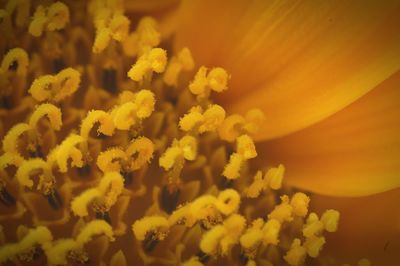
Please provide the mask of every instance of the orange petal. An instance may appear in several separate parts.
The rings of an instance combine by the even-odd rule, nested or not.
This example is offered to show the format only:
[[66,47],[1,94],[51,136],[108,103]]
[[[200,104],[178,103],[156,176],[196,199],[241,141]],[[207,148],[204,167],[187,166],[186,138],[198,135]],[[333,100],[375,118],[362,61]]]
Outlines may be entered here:
[[326,209],[332,208],[339,210],[341,214],[338,231],[331,234],[326,232],[327,240],[327,244],[324,248],[324,252],[336,258],[338,260],[331,265],[341,265],[345,263],[352,265],[357,265],[357,261],[362,258],[366,258],[370,260],[372,265],[398,265],[400,258],[400,214],[398,205],[400,201],[400,189],[390,191],[372,196],[357,198],[339,198],[314,195],[311,201],[313,210],[321,213]]
[[400,72],[397,73],[373,90],[346,108],[323,121],[306,129],[278,139],[258,144],[258,150],[270,156],[267,161],[272,159],[278,163],[283,163],[287,170],[285,180],[292,185],[323,194],[339,196],[359,196],[377,193],[400,187]]
[[124,8],[126,12],[149,12],[156,11],[171,7],[171,6],[175,5],[180,1],[178,0],[137,0],[133,1],[125,1],[124,4]]
[[271,138],[288,134],[313,124],[340,110],[366,93],[391,75],[400,68],[400,37],[398,33],[400,1],[292,1],[235,1],[191,0],[183,2],[181,9],[177,35],[177,47],[189,46],[197,63],[212,66],[216,65],[226,68],[232,75],[229,89],[226,93],[220,94],[218,100],[226,104],[229,111],[243,113],[254,106],[265,110],[267,121],[259,138]]

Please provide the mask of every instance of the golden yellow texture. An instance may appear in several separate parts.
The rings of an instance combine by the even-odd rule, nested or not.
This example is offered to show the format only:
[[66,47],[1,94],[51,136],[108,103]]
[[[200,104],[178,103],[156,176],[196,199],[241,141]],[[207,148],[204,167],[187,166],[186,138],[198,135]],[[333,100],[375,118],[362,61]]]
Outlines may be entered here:
[[[233,113],[214,101],[214,95],[228,93],[234,76],[227,68],[212,64],[198,64],[189,46],[174,50],[172,37],[164,34],[162,26],[154,17],[128,14],[129,9],[144,10],[160,1],[151,1],[147,4],[107,0],[43,2],[31,0],[10,0],[0,11],[0,27],[4,33],[4,40],[0,45],[2,60],[0,71],[0,135],[3,142],[0,160],[0,261],[16,265],[71,265],[88,263],[98,265],[291,265],[308,264],[329,265],[331,257],[323,252],[329,234],[338,231],[340,213],[334,209],[313,211],[312,197],[285,183],[286,166],[280,163],[266,161],[261,164],[253,160],[268,149],[259,150],[255,138],[266,123],[264,112],[253,106],[243,114]],[[367,265],[365,258],[359,265]]]

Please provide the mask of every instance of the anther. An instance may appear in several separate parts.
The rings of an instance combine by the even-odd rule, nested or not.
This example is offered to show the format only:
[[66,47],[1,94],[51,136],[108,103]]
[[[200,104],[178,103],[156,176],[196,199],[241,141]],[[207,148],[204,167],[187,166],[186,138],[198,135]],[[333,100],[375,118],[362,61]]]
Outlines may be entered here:
[[62,208],[63,204],[62,199],[58,192],[54,189],[50,192],[50,193],[46,195],[48,202],[50,205],[54,210],[58,210],[58,209]]
[[146,253],[152,252],[157,245],[159,241],[159,240],[154,232],[149,232],[146,236],[145,240],[143,240],[142,244],[143,248]]
[[16,201],[14,197],[6,190],[7,189],[3,187],[1,188],[0,189],[0,201],[5,205],[10,207],[15,205]]
[[106,69],[108,68],[104,69],[103,68],[102,80],[102,84],[103,88],[110,92],[110,93],[115,94],[117,91],[117,74],[115,69],[110,68]]
[[170,214],[176,209],[179,199],[180,194],[180,190],[178,187],[170,185],[165,185],[162,189],[161,193],[160,202],[161,208],[169,214]]
[[203,264],[208,262],[210,258],[210,256],[202,251],[200,250],[201,251],[197,252],[196,256],[198,257],[200,262],[203,263]]
[[100,219],[105,221],[109,224],[112,225],[111,218],[109,214],[110,213],[106,211],[102,212],[104,211],[99,211],[97,212],[96,213],[96,219]]

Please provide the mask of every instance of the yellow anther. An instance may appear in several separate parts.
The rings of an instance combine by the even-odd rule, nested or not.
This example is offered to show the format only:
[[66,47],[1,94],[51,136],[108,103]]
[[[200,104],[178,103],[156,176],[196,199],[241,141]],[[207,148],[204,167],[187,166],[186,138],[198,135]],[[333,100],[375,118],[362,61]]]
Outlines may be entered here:
[[116,172],[107,172],[102,178],[99,184],[94,188],[90,188],[86,190],[78,196],[74,198],[71,204],[71,209],[76,216],[83,217],[88,215],[88,205],[96,199],[101,198],[105,208],[110,209],[116,202],[119,196],[122,192],[124,184],[124,180],[120,173]]
[[264,245],[272,244],[273,245],[277,245],[279,242],[279,236],[281,227],[281,223],[277,220],[272,218],[269,218],[269,219],[265,224],[262,229],[262,237]]
[[221,139],[227,141],[232,142],[241,134],[243,125],[245,124],[245,118],[240,115],[235,114],[227,117],[222,123],[218,130],[219,135]]
[[169,226],[171,226],[185,222],[184,223],[189,226],[190,226],[195,223],[194,219],[188,221],[188,217],[190,216],[190,204],[186,204],[188,205],[180,206],[168,217]]
[[68,23],[70,18],[69,9],[64,3],[60,2],[56,2],[51,5],[48,9],[47,14],[48,21],[47,22],[47,28],[49,31],[53,31],[63,29],[67,23]]
[[194,61],[191,54],[190,50],[186,47],[179,51],[179,52],[177,56],[173,56],[170,60],[164,74],[163,79],[166,84],[170,86],[176,86],[178,81],[178,78],[183,69],[185,71],[191,71],[194,67]]
[[67,68],[62,70],[54,77],[56,77],[56,81],[58,84],[58,90],[54,96],[54,101],[58,102],[71,95],[76,92],[79,87],[81,79],[81,75],[80,72],[72,68]]
[[220,254],[224,256],[228,254],[228,253],[235,244],[239,242],[240,236],[245,228],[246,224],[245,218],[237,214],[233,214],[225,220],[222,225],[218,225],[214,227],[203,235],[202,239],[200,243],[200,248],[203,252],[207,254],[212,255]]
[[197,155],[197,140],[196,138],[192,136],[186,135],[179,140],[179,146],[181,149],[183,153],[183,157],[187,160],[191,161],[196,159]]
[[222,238],[219,244],[220,245],[221,255],[226,256],[230,251],[234,245],[238,243],[243,232],[246,226],[246,221],[244,217],[238,214],[234,214],[230,216],[223,222],[224,229],[225,227],[226,232],[225,236]]
[[42,34],[45,28],[45,26],[48,20],[45,9],[43,6],[39,5],[36,9],[30,24],[29,26],[29,30],[28,30],[30,34],[36,37],[40,37]]
[[34,158],[36,159],[31,159],[24,161],[18,169],[16,174],[16,178],[20,184],[21,186],[25,186],[31,189],[32,188],[34,183],[33,182],[30,178],[31,174],[38,170],[41,170],[45,180],[47,180],[51,181],[55,178],[52,176],[51,170],[48,164],[43,160],[39,158]]
[[207,98],[209,95],[211,90],[218,92],[221,92],[227,89],[227,83],[229,76],[226,71],[222,68],[218,67],[212,69],[207,74],[208,68],[201,66],[195,76],[193,81],[189,84],[189,90],[194,94],[201,98]]
[[37,7],[32,20],[29,26],[29,33],[34,36],[37,37],[41,36],[44,30],[53,31],[63,29],[69,21],[70,18],[69,9],[64,3],[60,2],[56,2],[51,5],[46,9],[46,8],[40,5]]
[[77,196],[72,200],[71,207],[72,212],[76,215],[80,217],[84,217],[88,215],[88,205],[97,198],[101,197],[102,193],[96,188],[91,188],[84,191],[84,192]]
[[229,76],[226,71],[222,68],[218,67],[211,69],[207,77],[208,81],[208,85],[209,85],[211,89],[217,92],[221,92],[227,89],[227,84],[229,77]]
[[190,109],[189,112],[182,117],[179,122],[179,125],[182,131],[190,131],[195,129],[195,127],[203,123],[204,119],[205,119],[202,113],[203,109],[199,106],[195,106]]
[[121,164],[118,160],[126,161],[128,157],[127,156],[123,150],[119,148],[112,148],[108,150],[100,153],[97,158],[97,165],[103,173],[114,171],[118,171],[117,172],[121,171]]
[[167,62],[167,55],[165,50],[160,48],[154,48],[150,50],[148,57],[149,62],[152,70],[157,73],[160,73],[164,72]]
[[113,118],[113,122],[116,128],[120,130],[129,130],[132,126],[136,124],[138,120],[136,116],[137,106],[137,105],[131,102],[126,103],[119,106],[114,110],[113,110],[111,114]]
[[82,122],[80,130],[80,134],[83,138],[87,140],[89,137],[90,132],[94,125],[99,121],[100,125],[97,130],[98,132],[103,134],[109,136],[113,135],[115,128],[113,121],[110,115],[107,113],[101,110],[93,110],[88,112],[85,118]]
[[32,129],[28,124],[24,123],[19,123],[12,127],[7,133],[3,139],[3,150],[4,152],[13,153],[19,154],[18,147],[18,141],[21,136],[26,132],[30,131]]
[[261,193],[261,192],[267,188],[267,184],[266,180],[262,177],[262,172],[258,170],[253,179],[253,182],[245,189],[245,193],[247,197],[252,198],[257,198]]
[[126,16],[120,14],[116,14],[111,20],[110,23],[109,28],[110,26],[110,32],[113,39],[120,42],[124,40],[128,35],[129,31],[130,21]]
[[279,205],[275,206],[274,210],[268,215],[268,218],[271,219],[275,219],[281,223],[285,222],[283,221],[287,221],[289,222],[293,220],[292,214],[293,210],[293,208],[289,203],[289,197],[286,195],[281,196],[281,202]]
[[24,49],[20,48],[14,48],[10,50],[9,50],[5,56],[3,57],[1,65],[1,69],[6,73],[13,64],[17,64],[17,68],[16,71],[17,75],[21,77],[25,77],[26,75],[29,62],[28,54],[27,53]]
[[149,162],[153,156],[154,148],[154,146],[153,142],[149,139],[145,137],[139,137],[131,142],[131,144],[127,147],[125,152],[127,157],[130,158],[130,163],[129,167],[131,171],[134,171],[139,169]]
[[326,210],[323,214],[321,218],[321,222],[323,223],[324,227],[325,230],[329,232],[336,232],[338,227],[339,217],[340,219],[340,214],[338,211],[330,209],[331,210]]
[[169,229],[169,226],[168,221],[165,217],[161,216],[148,216],[146,217],[141,218],[143,219],[138,220],[132,225],[132,229],[135,236],[137,240],[141,241],[145,240],[147,235],[151,233],[155,234],[158,240],[163,240],[165,237]]
[[41,102],[46,100],[51,99],[57,89],[56,86],[57,80],[55,76],[49,75],[44,75],[34,80],[28,92],[31,94],[34,99]]
[[200,126],[199,129],[199,133],[214,131],[221,125],[225,118],[225,110],[220,106],[216,104],[212,104],[214,105],[209,106],[205,112],[203,114],[204,120]]
[[96,35],[92,49],[92,52],[95,53],[99,53],[103,51],[109,44],[111,40],[111,30],[108,28],[101,28],[96,31]]
[[109,225],[106,221],[102,220],[93,220],[85,225],[80,232],[76,238],[76,242],[82,247],[87,243],[91,241],[92,238],[96,235],[103,235],[107,236],[110,241],[114,241],[115,240],[113,231],[111,225]]
[[215,203],[216,208],[223,214],[228,216],[229,215],[238,211],[240,203],[240,196],[238,192],[236,190],[232,189],[227,189],[221,192],[220,192]]
[[322,232],[324,228],[324,224],[320,221],[316,213],[310,213],[307,219],[306,223],[303,227],[303,235],[307,238],[312,237],[310,236],[318,235]]
[[202,238],[200,243],[200,247],[201,251],[207,254],[212,255],[216,255],[218,252],[219,244],[221,240],[225,235],[226,233],[226,229],[221,225],[217,225],[210,230],[205,233]]
[[97,188],[98,188],[101,193],[102,193],[104,202],[106,208],[109,209],[115,204],[124,187],[124,179],[120,173],[118,172],[107,172],[102,178]]
[[240,243],[245,252],[254,252],[263,240],[263,233],[261,229],[264,223],[262,219],[260,218],[252,222],[252,223],[251,227],[247,229],[245,233],[240,237]]
[[265,182],[268,184],[271,189],[276,190],[280,189],[282,185],[283,178],[285,170],[284,166],[281,163],[278,167],[269,169],[266,173],[264,177]]
[[154,47],[158,46],[161,40],[161,35],[158,30],[158,26],[156,20],[151,17],[143,17],[139,22],[135,32],[132,33],[124,40],[123,45],[124,53],[129,56],[134,56],[138,54],[141,55],[149,50]]
[[70,158],[72,159],[71,166],[81,167],[83,166],[82,155],[81,153],[75,146],[85,141],[83,137],[75,134],[71,134],[57,147],[49,154],[48,159],[49,164],[52,165],[55,161],[59,168],[60,172],[65,173],[68,171],[68,159]]
[[228,179],[237,179],[240,175],[240,170],[244,161],[244,159],[240,154],[234,153],[230,155],[229,163],[226,165],[223,172],[223,176],[224,176]]
[[153,48],[148,52],[141,56],[131,68],[128,72],[128,77],[135,81],[142,81],[145,75],[153,71],[157,73],[162,73],[165,69],[167,61],[167,56],[166,51],[160,48]]
[[172,168],[176,161],[181,155],[182,157],[182,149],[178,147],[169,147],[163,154],[160,158],[159,161],[159,165],[165,169],[166,170],[168,170]]
[[301,245],[301,243],[300,239],[296,239],[298,238],[294,239],[289,250],[284,257],[285,261],[291,266],[298,266],[303,265],[304,262],[306,257],[306,248]]
[[24,160],[21,156],[15,153],[11,153],[7,152],[0,156],[0,171],[3,170],[9,166],[13,165],[14,166],[19,167],[22,163]]
[[245,120],[246,122],[243,127],[249,134],[256,134],[258,131],[261,125],[263,124],[265,120],[265,116],[263,112],[261,110],[257,109],[252,109],[248,111],[245,116]]
[[159,165],[166,170],[170,169],[177,163],[182,163],[183,158],[191,161],[196,159],[197,153],[197,141],[195,137],[189,136],[183,136],[179,141],[175,140],[174,141],[171,147],[169,147],[159,159]]
[[160,43],[161,39],[161,35],[158,30],[158,26],[157,22],[154,18],[150,17],[143,17],[139,22],[139,23],[137,27],[137,31],[139,35],[140,41],[140,45],[143,46],[154,47],[158,45]]
[[299,192],[295,194],[294,194],[292,198],[291,199],[290,204],[293,208],[293,214],[301,217],[305,217],[306,216],[308,212],[308,208],[310,200],[310,199],[306,194]]
[[197,72],[195,76],[193,81],[191,83],[190,82],[189,89],[192,93],[201,97],[204,97],[208,96],[209,91],[208,93],[206,86],[207,88],[208,83],[207,76],[207,68],[203,66],[201,66]]
[[42,76],[34,80],[28,92],[32,95],[32,97],[38,101],[42,101],[49,100],[53,101],[58,102],[71,95],[76,92],[79,86],[80,82],[80,73],[76,70],[72,68],[66,68],[54,76],[48,75]]
[[73,239],[60,239],[53,242],[46,243],[44,246],[44,250],[47,258],[47,261],[48,265],[66,265],[68,264],[67,257],[68,253],[71,251],[79,248],[79,246],[75,240]]
[[310,257],[317,258],[319,255],[323,247],[326,242],[324,237],[322,236],[312,236],[308,238],[307,238],[305,242],[304,243],[304,247],[306,248],[307,252]]
[[188,71],[192,70],[194,67],[194,61],[190,50],[186,47],[182,48],[178,53],[177,58],[180,63],[182,66],[183,70]]
[[47,116],[50,122],[52,129],[56,130],[60,130],[62,125],[62,117],[61,110],[57,107],[52,104],[40,104],[32,114],[29,120],[29,124],[31,128],[37,128],[39,120],[44,116]]
[[255,150],[255,145],[251,137],[247,135],[241,135],[241,136],[237,138],[237,153],[241,155],[244,159],[248,159],[255,158],[257,155],[256,148]]
[[119,104],[123,104],[129,102],[134,102],[136,95],[136,94],[131,91],[127,90],[122,91],[119,95]]
[[191,215],[195,218],[195,222],[200,220],[205,219],[209,216],[212,216],[215,210],[215,205],[217,200],[214,196],[210,195],[204,195],[199,197],[194,201],[190,204],[189,211],[190,215]]
[[134,102],[138,108],[137,108],[136,112],[136,116],[141,119],[146,118],[150,116],[154,110],[155,102],[155,97],[154,93],[149,90],[140,90],[139,92],[135,94],[135,97]]
[[3,263],[19,254],[24,252],[29,249],[38,245],[43,246],[47,243],[52,241],[53,237],[50,230],[44,226],[39,226],[33,229],[30,229],[23,239],[16,243],[9,243],[4,245],[0,247],[0,263]]

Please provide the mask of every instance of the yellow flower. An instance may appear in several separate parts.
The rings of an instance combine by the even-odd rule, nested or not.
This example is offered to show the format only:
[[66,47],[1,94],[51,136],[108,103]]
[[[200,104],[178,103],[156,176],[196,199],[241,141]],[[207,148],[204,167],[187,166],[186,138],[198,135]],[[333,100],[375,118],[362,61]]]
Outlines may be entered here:
[[400,246],[400,217],[395,205],[400,199],[399,128],[400,116],[400,36],[398,32],[400,4],[396,1],[294,1],[126,0],[58,1],[54,3],[26,0],[9,0],[0,10],[0,60],[0,137],[3,143],[0,158],[0,263],[61,265],[89,263],[96,265],[291,265],[371,265],[390,265],[400,260],[397,250]]

